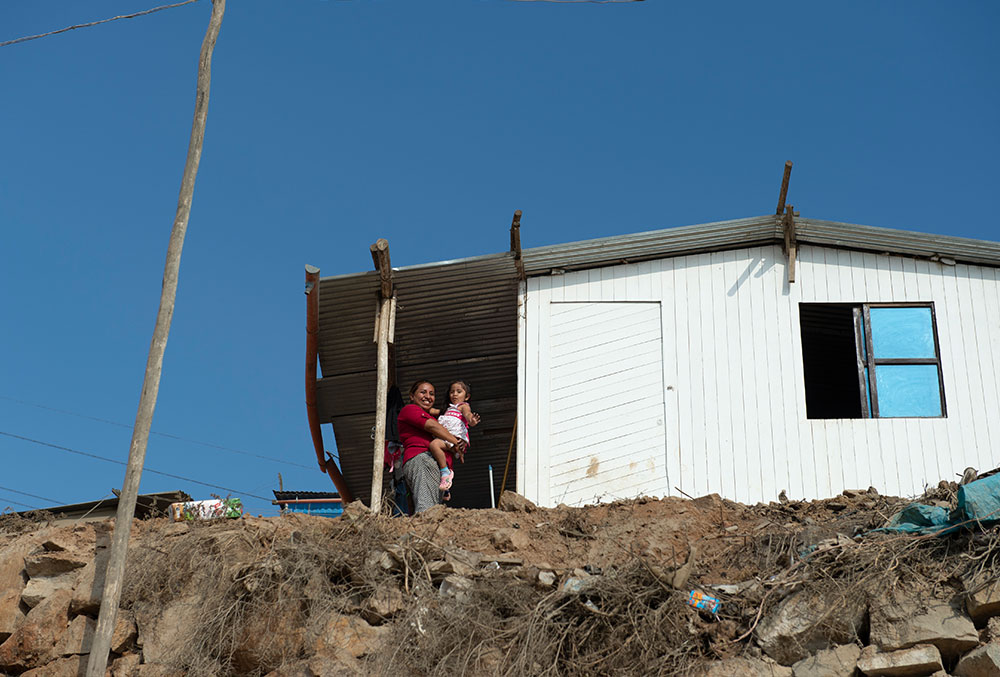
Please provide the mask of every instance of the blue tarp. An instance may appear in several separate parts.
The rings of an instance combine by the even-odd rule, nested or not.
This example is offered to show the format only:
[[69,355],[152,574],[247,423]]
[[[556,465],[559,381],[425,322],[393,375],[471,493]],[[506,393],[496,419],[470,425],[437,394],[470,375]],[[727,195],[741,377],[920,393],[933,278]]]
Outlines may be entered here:
[[944,535],[955,531],[964,526],[972,526],[976,523],[991,524],[1000,521],[1000,473],[958,487],[957,507],[953,512],[941,507],[915,503],[909,505],[892,517],[886,526],[875,530],[882,532]]
[[983,523],[989,523],[1000,521],[1000,473],[989,477],[972,482],[959,488],[958,493],[957,511],[963,515],[965,520],[976,520]]

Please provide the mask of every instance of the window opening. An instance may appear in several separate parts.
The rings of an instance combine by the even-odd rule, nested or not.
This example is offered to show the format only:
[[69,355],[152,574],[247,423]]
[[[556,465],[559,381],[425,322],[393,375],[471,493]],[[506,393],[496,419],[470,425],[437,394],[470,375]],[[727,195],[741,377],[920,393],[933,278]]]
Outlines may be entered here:
[[934,307],[931,303],[885,304],[804,304],[799,305],[806,393],[807,417],[813,419],[886,417],[944,417],[946,412]]

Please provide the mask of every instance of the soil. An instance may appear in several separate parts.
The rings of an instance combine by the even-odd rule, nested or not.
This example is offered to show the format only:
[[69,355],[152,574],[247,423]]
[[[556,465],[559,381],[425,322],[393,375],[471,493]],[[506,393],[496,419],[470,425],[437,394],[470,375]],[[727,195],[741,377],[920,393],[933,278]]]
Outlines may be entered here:
[[[932,541],[894,540],[871,532],[909,502],[867,489],[820,501],[784,501],[746,506],[712,495],[694,499],[639,499],[582,507],[537,508],[516,495],[500,504],[504,509],[471,510],[437,507],[411,518],[374,517],[361,503],[350,504],[339,519],[296,514],[177,524],[164,517],[135,521],[121,607],[138,619],[138,641],[117,659],[134,661],[150,652],[152,638],[165,647],[173,636],[182,648],[171,651],[178,675],[435,674],[687,674],[708,660],[759,654],[751,635],[757,620],[789,591],[812,585],[834,591],[894,584],[890,577],[921,576],[933,585],[947,584],[948,576],[938,572],[942,549]],[[706,615],[688,606],[688,592],[696,589],[721,598],[722,612]],[[876,581],[870,577],[882,549],[904,564]],[[921,499],[953,505],[956,485],[944,483]],[[26,532],[32,525],[0,522],[0,532]],[[343,626],[353,628],[348,645],[333,639]],[[166,618],[184,618],[180,627],[170,627]],[[586,593],[566,592],[568,586],[582,586]]]

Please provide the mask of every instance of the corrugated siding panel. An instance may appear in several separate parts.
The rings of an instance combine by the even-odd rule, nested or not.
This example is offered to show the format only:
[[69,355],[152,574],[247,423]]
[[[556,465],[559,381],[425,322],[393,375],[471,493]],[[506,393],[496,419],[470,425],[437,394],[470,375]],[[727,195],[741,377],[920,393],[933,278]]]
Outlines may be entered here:
[[[785,257],[778,245],[674,257],[651,262],[643,270],[634,264],[528,279],[522,395],[527,401],[524,437],[520,442],[525,468],[538,467],[538,474],[559,472],[559,459],[550,457],[550,424],[543,410],[532,418],[532,407],[544,401],[550,386],[540,374],[548,357],[545,339],[552,306],[562,300],[615,301],[662,301],[667,462],[671,485],[693,496],[713,492],[744,502],[773,500],[783,488],[793,498],[829,497],[847,488],[874,486],[884,493],[914,495],[971,465],[982,470],[995,467],[1000,437],[1000,270],[989,267],[941,264],[904,257],[805,245],[800,248],[795,284],[788,284]],[[799,316],[799,302],[896,302],[901,301],[935,302],[948,417],[941,419],[810,420],[806,418]],[[549,506],[558,500],[541,485],[521,484],[528,496]]]
[[[457,470],[452,504],[461,507],[485,507],[490,505],[488,465],[494,466],[496,488],[498,492],[513,430],[516,407],[517,341],[517,273],[510,255],[499,255],[428,266],[420,266],[394,271],[397,306],[395,337],[397,377],[403,393],[416,378],[427,378],[437,387],[439,404],[445,403],[448,382],[459,378],[471,384],[473,408],[482,415],[482,423],[471,431],[472,450]],[[373,334],[378,282],[374,273],[321,279],[320,285],[320,319],[319,350],[323,377],[318,381],[317,394],[320,421],[333,424],[342,470],[355,495],[366,502],[370,496],[372,445],[370,434],[374,423],[376,378]],[[516,479],[513,467],[507,485],[513,490]]]

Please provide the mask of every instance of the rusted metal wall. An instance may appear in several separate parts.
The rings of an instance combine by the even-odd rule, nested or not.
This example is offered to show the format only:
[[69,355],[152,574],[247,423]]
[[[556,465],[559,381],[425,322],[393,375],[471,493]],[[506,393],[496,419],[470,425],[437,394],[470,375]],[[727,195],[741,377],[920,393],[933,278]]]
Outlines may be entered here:
[[[404,395],[412,381],[424,377],[436,385],[439,404],[446,404],[448,382],[459,378],[471,384],[473,409],[482,416],[482,423],[471,431],[471,450],[464,465],[457,466],[452,505],[467,507],[490,506],[487,466],[493,464],[497,492],[509,448],[516,410],[517,284],[514,262],[509,253],[440,264],[399,269],[394,272],[397,308],[394,342],[397,378]],[[370,493],[372,443],[370,436],[375,410],[375,348],[372,340],[378,280],[375,273],[326,278],[320,281],[320,358],[323,375],[317,386],[320,421],[333,423],[342,470],[357,497],[367,501]],[[513,489],[515,479],[513,469],[507,484]]]

